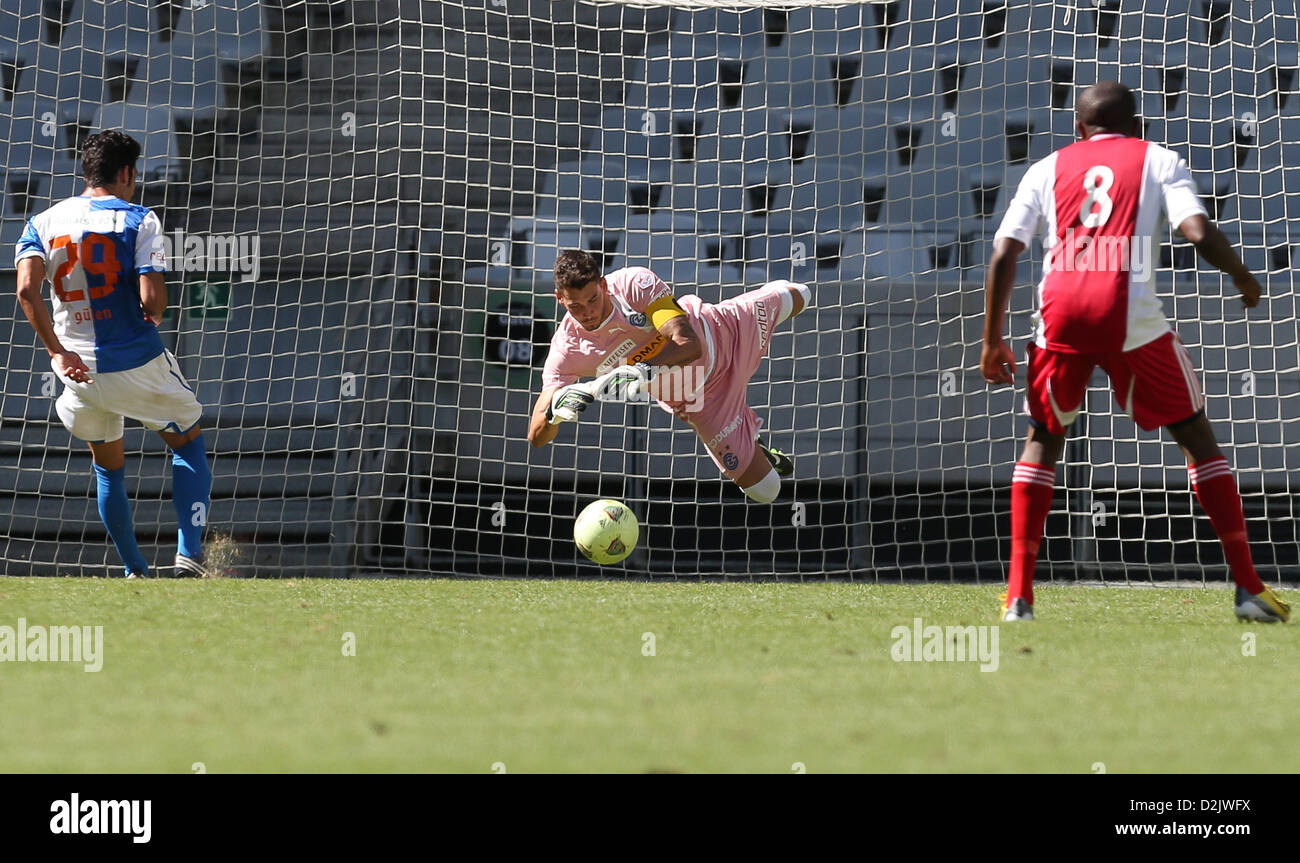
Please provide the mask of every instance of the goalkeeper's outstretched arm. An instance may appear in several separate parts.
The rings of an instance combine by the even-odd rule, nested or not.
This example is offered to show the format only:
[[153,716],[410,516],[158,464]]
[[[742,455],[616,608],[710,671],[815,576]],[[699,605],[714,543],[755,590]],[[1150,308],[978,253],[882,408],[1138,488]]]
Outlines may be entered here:
[[542,391],[532,413],[527,439],[533,447],[539,448],[553,441],[559,430],[559,426],[550,422],[548,418],[548,414],[553,396],[557,388],[547,388]]

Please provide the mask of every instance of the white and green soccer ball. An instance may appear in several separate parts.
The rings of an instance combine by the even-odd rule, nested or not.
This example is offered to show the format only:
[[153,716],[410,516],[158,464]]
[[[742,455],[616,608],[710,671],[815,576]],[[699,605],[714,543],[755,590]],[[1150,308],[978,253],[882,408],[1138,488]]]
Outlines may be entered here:
[[575,521],[574,530],[575,543],[585,556],[596,563],[604,565],[617,563],[628,557],[635,548],[639,538],[639,523],[634,513],[622,502],[610,499],[602,499],[593,502],[583,509]]

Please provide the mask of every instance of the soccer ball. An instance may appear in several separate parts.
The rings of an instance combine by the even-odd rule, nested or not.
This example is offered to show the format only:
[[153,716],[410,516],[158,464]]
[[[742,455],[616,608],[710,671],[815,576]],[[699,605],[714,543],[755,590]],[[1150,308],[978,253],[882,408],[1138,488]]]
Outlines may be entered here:
[[574,530],[575,542],[584,555],[595,563],[604,565],[617,563],[629,556],[636,546],[639,536],[639,523],[632,510],[620,501],[609,499],[602,499],[593,502],[583,509],[575,521]]

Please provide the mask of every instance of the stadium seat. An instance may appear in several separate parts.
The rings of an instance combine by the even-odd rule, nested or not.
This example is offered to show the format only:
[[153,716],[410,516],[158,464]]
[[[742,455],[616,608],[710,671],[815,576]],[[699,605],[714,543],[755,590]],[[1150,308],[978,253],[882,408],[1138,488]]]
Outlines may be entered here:
[[636,108],[615,108],[602,111],[600,126],[593,129],[584,147],[589,154],[603,156],[607,163],[622,162],[621,172],[651,176],[663,176],[669,171],[668,163],[671,159],[694,155],[695,119],[693,115],[675,115],[665,110],[654,111]]
[[976,216],[982,215],[993,220],[994,225],[999,224],[1027,169],[1026,165],[993,164],[982,168],[970,169],[965,172],[967,194]]
[[764,281],[782,279],[813,284],[823,277],[834,278],[838,270],[842,238],[837,233],[821,234],[806,230],[780,230],[776,224],[769,224],[766,231],[745,237],[741,257],[735,262],[748,272],[754,271],[762,273]]
[[0,5],[0,56],[15,57],[21,52],[41,41],[45,34],[42,25],[45,0],[5,0]]
[[844,237],[839,262],[839,281],[846,282],[880,279],[909,281],[945,272],[959,277],[957,239],[955,234],[912,227],[876,226],[850,232]]
[[740,9],[710,8],[696,9],[676,8],[673,17],[673,30],[675,34],[691,34],[705,51],[737,53],[747,58],[762,55],[766,46],[765,12],[759,8]]
[[[792,136],[796,131],[795,119],[803,115],[772,111],[760,107],[746,109],[726,110],[701,114],[696,156],[698,162],[729,162],[750,164],[790,159],[795,142]],[[810,115],[802,124],[805,145],[810,142],[812,122]]]
[[175,34],[170,42],[155,41],[145,60],[142,77],[147,83],[146,97],[149,102],[168,105],[178,114],[187,117],[208,117],[214,115],[218,107],[226,104],[223,92],[222,69],[217,57],[211,50],[189,36]]
[[930,5],[910,4],[904,20],[893,28],[895,32],[891,37],[891,45],[908,45],[925,48],[953,48],[959,45],[977,46],[982,35],[981,23],[983,8],[979,0],[949,0]]
[[97,50],[83,47],[82,41],[83,29],[79,22],[74,22],[65,33],[64,44],[54,45],[43,42],[28,46],[19,58],[28,65],[18,93],[33,94],[59,103],[61,108],[87,116],[112,95],[119,95],[124,91],[122,78],[116,78],[116,92],[110,92],[104,55]]
[[668,205],[674,213],[690,213],[698,227],[707,232],[741,233],[745,215],[750,206],[746,198],[745,173],[739,164],[722,164],[701,161],[693,163],[674,162],[671,178],[671,191]]
[[[0,215],[7,219],[25,221],[51,205],[51,180],[48,174],[17,170],[10,168],[0,172],[0,180],[3,184],[3,198],[0,202]],[[12,253],[12,245],[8,250]]]
[[0,106],[0,170],[9,169],[46,175],[78,174],[78,143],[88,124],[84,128],[75,116],[70,116],[61,111],[56,102],[21,94],[13,102]]
[[724,41],[700,41],[688,35],[677,34],[666,44],[652,47],[644,60],[639,63],[627,96],[627,106],[692,111],[739,106],[746,66],[753,60],[741,56],[739,47]]
[[[955,143],[956,163],[965,169],[1008,163],[1028,163],[1034,143],[1035,133],[1039,132],[1035,115],[1023,111],[958,117],[956,123],[957,134]],[[1073,140],[1073,117],[1056,111],[1052,122],[1059,124],[1056,146],[1062,146]]]
[[529,278],[534,278],[530,271],[542,276],[549,276],[553,271],[558,253],[566,249],[582,249],[594,254],[601,264],[607,251],[612,252],[620,245],[624,232],[614,229],[606,230],[601,227],[582,227],[577,224],[522,217],[511,219],[510,265],[517,271],[524,270]]
[[82,22],[80,45],[86,50],[93,50],[105,56],[124,55],[138,57],[148,54],[153,29],[150,12],[154,4],[147,0],[115,0],[111,3],[100,0],[75,0],[72,20]]
[[142,146],[142,174],[145,179],[180,179],[186,175],[186,166],[181,160],[170,109],[167,105],[151,105],[139,103],[116,102],[103,105],[95,115],[91,130],[120,129],[136,138]]
[[790,57],[772,55],[755,59],[746,64],[741,103],[743,108],[798,109],[833,107],[838,104],[836,84],[829,59],[814,56]]
[[[565,248],[585,248],[582,238],[582,231],[562,226],[536,226],[523,244],[525,259],[522,263],[511,261],[516,270],[523,269],[526,277],[545,278],[555,271],[555,260]],[[519,237],[512,225],[511,236],[516,243],[520,243]]]
[[910,50],[900,49],[862,54],[863,72],[850,93],[848,102],[888,108],[895,114],[928,119],[941,113],[937,99],[945,90],[945,80],[941,71],[956,62],[957,54],[954,49],[914,48]]
[[789,184],[778,189],[772,209],[774,213],[788,213],[790,222],[819,232],[847,230],[866,224],[877,224],[884,216],[883,210],[886,193],[886,175],[882,172],[865,172],[859,163],[816,158],[796,167]]
[[893,226],[910,224],[938,226],[950,231],[955,231],[959,222],[978,217],[991,217],[993,213],[992,204],[987,204],[984,212],[979,209],[980,198],[970,172],[954,166],[937,166],[922,171],[900,170],[888,174],[885,211],[881,219],[882,224]]
[[652,211],[666,207],[669,199],[667,182],[651,181],[648,177],[622,176],[625,163],[616,161],[611,164],[598,157],[579,163],[562,163],[552,172],[547,174],[536,202],[537,216],[567,215],[587,226],[621,227],[631,213]]
[[1300,111],[1300,49],[1293,43],[1276,43],[1271,52],[1262,52],[1257,61],[1263,71],[1259,86],[1259,92],[1269,96],[1277,110],[1293,117]]
[[813,139],[811,155],[818,160],[830,159],[844,164],[860,164],[864,172],[873,173],[884,171],[890,164],[889,126],[886,111],[880,108],[850,106],[842,109],[824,109],[816,112],[813,119]]
[[876,15],[866,4],[847,4],[836,7],[804,6],[790,10],[787,19],[787,36],[784,42],[784,52],[791,56],[835,56],[852,54],[879,48],[879,35],[875,30]]
[[243,62],[270,55],[269,33],[264,26],[262,3],[258,0],[209,0],[204,4],[185,3],[176,24],[176,35],[192,37],[204,53],[214,53],[224,60]]
[[719,285],[724,281],[739,282],[742,277],[740,271],[732,265],[723,265],[723,250],[719,241],[702,238],[696,232],[695,221],[688,216],[678,216],[671,213],[657,213],[648,217],[639,216],[629,220],[616,263],[620,266],[647,266],[671,284],[684,286]]
[[978,114],[1012,112],[1045,112],[1051,108],[1051,59],[1043,55],[1022,55],[985,57],[974,63],[962,63],[961,85],[958,94],[956,113],[960,116]]

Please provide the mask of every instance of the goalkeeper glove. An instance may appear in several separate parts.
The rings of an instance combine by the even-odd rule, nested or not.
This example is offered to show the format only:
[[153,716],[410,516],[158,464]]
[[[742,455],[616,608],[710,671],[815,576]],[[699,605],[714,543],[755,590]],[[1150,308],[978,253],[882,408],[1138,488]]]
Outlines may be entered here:
[[636,401],[644,393],[653,374],[653,368],[645,363],[637,363],[622,366],[595,379],[591,385],[591,390],[600,401]]
[[550,424],[554,425],[564,421],[576,421],[580,413],[593,403],[594,398],[589,390],[590,385],[574,384],[557,389],[553,394],[547,409],[547,420]]

